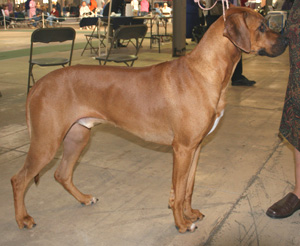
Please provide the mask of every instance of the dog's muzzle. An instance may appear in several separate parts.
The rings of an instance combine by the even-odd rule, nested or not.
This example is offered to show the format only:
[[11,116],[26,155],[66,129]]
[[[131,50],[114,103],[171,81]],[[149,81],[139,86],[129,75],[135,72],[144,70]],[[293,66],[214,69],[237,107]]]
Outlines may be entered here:
[[263,48],[258,51],[258,55],[262,56],[275,57],[280,55],[284,52],[286,48],[289,43],[289,39],[284,36],[280,35],[278,38],[276,43],[271,47],[271,51],[269,52],[264,48]]

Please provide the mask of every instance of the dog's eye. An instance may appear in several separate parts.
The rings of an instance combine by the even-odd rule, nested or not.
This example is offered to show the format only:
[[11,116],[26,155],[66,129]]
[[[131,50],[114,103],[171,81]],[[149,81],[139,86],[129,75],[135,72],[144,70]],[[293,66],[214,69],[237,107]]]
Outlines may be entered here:
[[263,23],[258,27],[260,28],[258,28],[260,32],[264,33],[266,29],[265,24]]

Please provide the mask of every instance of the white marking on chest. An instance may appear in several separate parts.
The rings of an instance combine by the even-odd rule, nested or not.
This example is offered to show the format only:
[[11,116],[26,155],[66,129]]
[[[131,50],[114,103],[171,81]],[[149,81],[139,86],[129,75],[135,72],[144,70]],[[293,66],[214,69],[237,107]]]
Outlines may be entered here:
[[223,109],[218,117],[216,118],[213,126],[207,135],[208,135],[214,131],[218,124],[221,118],[223,117],[224,113],[224,109]]

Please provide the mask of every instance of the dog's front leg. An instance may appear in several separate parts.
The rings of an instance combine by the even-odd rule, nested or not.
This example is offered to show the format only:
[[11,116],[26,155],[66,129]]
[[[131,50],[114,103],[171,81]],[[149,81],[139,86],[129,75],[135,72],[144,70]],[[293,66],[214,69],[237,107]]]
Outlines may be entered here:
[[205,217],[204,216],[198,209],[192,209],[191,205],[194,186],[195,177],[197,166],[201,148],[201,147],[200,143],[199,145],[195,152],[191,165],[188,177],[186,193],[184,204],[184,215],[185,217],[193,222],[198,221],[196,220],[201,220]]
[[173,212],[175,223],[179,231],[179,232],[183,233],[187,231],[194,231],[196,228],[195,224],[193,224],[191,220],[186,219],[183,212],[184,210],[184,202],[186,195],[187,183],[191,166],[192,161],[195,153],[195,148],[184,146],[178,143],[173,143],[173,173],[172,182],[174,190],[174,196],[175,194],[174,202],[171,206]]

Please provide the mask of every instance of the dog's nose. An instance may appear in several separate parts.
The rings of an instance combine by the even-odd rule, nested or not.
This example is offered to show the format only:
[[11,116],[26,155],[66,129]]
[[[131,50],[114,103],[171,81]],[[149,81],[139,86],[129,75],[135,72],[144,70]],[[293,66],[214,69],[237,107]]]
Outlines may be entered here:
[[289,42],[289,40],[286,36],[282,35],[284,36],[281,36],[281,42],[285,47],[288,46]]
[[285,46],[287,46],[289,43],[289,39],[285,37],[283,39],[285,40],[283,41]]

